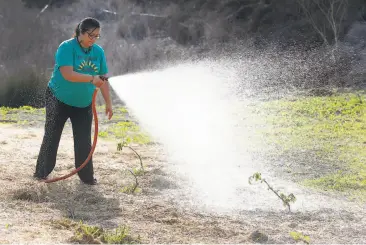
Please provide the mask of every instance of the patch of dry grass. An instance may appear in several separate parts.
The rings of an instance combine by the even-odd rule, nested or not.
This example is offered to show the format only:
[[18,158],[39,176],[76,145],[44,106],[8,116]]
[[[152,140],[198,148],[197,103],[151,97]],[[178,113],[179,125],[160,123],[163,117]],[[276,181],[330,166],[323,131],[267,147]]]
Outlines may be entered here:
[[[268,243],[289,243],[293,242],[290,232],[295,230],[310,236],[312,242],[332,242],[336,243],[350,241],[355,243],[361,241],[356,236],[366,235],[358,226],[366,223],[361,213],[343,213],[337,214],[332,211],[326,212],[322,210],[312,213],[294,213],[290,215],[272,212],[247,212],[237,213],[237,218],[230,215],[207,214],[185,205],[187,191],[167,168],[168,163],[164,151],[159,145],[146,144],[136,145],[134,149],[140,154],[144,163],[144,173],[137,176],[141,191],[137,196],[121,192],[122,188],[134,183],[134,178],[128,171],[140,167],[139,160],[132,151],[117,151],[117,142],[107,141],[100,138],[93,159],[98,185],[90,186],[82,184],[76,175],[66,180],[50,184],[39,183],[32,178],[37,154],[42,140],[43,130],[41,124],[27,128],[9,124],[1,126],[0,142],[4,140],[8,143],[0,146],[0,195],[4,198],[0,199],[0,230],[4,243],[31,243],[110,242],[117,242],[116,237],[126,237],[125,243],[137,241],[133,239],[129,240],[128,235],[136,239],[140,235],[141,243],[252,243],[250,234],[258,230],[269,237]],[[59,147],[59,154],[53,176],[59,176],[69,172],[73,162],[72,130],[67,123]],[[102,235],[96,236],[98,227],[111,236],[110,240],[101,240]],[[28,120],[34,119],[34,114],[29,113]],[[129,227],[127,235],[122,228]],[[99,121],[105,128],[104,119]],[[348,226],[347,230],[341,228]],[[334,235],[335,230],[338,235]]]

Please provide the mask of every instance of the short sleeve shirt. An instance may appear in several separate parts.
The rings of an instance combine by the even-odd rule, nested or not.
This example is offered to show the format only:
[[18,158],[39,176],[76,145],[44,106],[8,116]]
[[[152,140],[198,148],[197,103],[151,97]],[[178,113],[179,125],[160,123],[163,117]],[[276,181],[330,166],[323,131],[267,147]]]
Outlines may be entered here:
[[95,89],[95,85],[84,82],[72,82],[64,79],[60,71],[60,66],[72,66],[74,71],[79,73],[91,75],[104,75],[108,73],[108,68],[104,50],[101,46],[95,44],[89,49],[85,49],[81,47],[76,38],[72,38],[61,43],[58,48],[55,55],[55,66],[50,80],[48,85],[57,99],[66,104],[71,106],[83,108],[89,106],[92,101],[92,96]]

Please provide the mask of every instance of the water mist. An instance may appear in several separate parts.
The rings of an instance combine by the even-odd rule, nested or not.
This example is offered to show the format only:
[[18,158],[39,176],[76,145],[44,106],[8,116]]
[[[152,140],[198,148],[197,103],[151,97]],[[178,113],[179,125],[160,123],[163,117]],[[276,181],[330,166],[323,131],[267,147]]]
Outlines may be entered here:
[[[280,189],[286,193],[293,192],[298,200],[294,207],[317,209],[319,205],[328,206],[334,206],[334,202],[323,198],[318,195],[311,197],[312,201],[306,200],[311,194],[299,189],[296,185],[280,180],[275,180],[261,163],[257,161],[246,151],[251,142],[251,134],[256,132],[250,122],[250,113],[246,110],[246,106],[250,101],[239,97],[236,91],[240,82],[246,82],[238,77],[243,68],[242,63],[239,70],[237,65],[227,61],[201,61],[176,65],[159,70],[142,72],[112,77],[109,82],[117,94],[125,103],[144,129],[149,132],[154,140],[163,144],[169,156],[169,168],[185,181],[179,181],[185,191],[185,197],[178,195],[178,203],[188,199],[188,203],[216,211],[230,210],[271,209],[284,210],[281,201],[264,186],[259,184],[253,186],[248,184],[248,177],[256,172],[260,172],[274,184],[275,188]],[[259,70],[247,70],[246,74],[258,75]]]

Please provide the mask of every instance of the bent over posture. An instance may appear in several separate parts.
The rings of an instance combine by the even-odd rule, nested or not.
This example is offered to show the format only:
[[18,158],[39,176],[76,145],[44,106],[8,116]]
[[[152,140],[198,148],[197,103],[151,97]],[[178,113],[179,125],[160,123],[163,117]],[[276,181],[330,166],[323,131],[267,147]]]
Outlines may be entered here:
[[[91,149],[92,103],[92,96],[96,87],[100,88],[106,104],[106,113],[110,120],[113,114],[108,84],[103,81],[99,76],[107,76],[108,70],[106,59],[103,48],[94,42],[100,37],[100,23],[95,18],[85,18],[77,25],[74,37],[61,43],[58,48],[55,55],[55,64],[53,73],[47,87],[45,100],[46,108],[46,113],[45,132],[37,161],[34,177],[38,179],[46,179],[48,175],[52,172],[55,166],[57,153],[62,132],[66,121],[69,117],[72,124],[74,143],[75,168],[79,167],[86,159]],[[92,157],[84,168],[78,172],[79,178],[86,184],[96,184],[96,180],[94,176]]]

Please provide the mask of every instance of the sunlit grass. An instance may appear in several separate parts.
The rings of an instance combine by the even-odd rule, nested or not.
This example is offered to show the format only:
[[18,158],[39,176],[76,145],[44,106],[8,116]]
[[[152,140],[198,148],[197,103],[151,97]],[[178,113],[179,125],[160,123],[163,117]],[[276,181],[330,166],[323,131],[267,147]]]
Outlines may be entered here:
[[[117,140],[126,144],[146,144],[151,142],[151,140],[146,132],[139,126],[137,122],[129,118],[128,110],[124,107],[118,107],[114,109],[113,122],[103,129],[99,131],[98,136],[105,139]],[[101,112],[104,110],[104,107],[101,107],[97,110]]]
[[0,107],[0,123],[11,123],[15,124],[24,125],[29,124],[29,122],[36,121],[40,121],[38,120],[44,121],[45,108],[36,108],[29,106],[23,106],[16,108],[4,107]]
[[[291,154],[295,154],[300,150],[313,153],[317,156],[317,160],[326,163],[338,166],[338,170],[334,168],[333,172],[321,177],[317,178],[308,179],[302,182],[303,184],[324,190],[333,190],[351,194],[353,196],[357,195],[361,199],[366,199],[366,153],[365,149],[366,145],[366,102],[364,94],[339,94],[327,97],[306,97],[297,99],[289,100],[284,99],[275,101],[265,102],[255,108],[257,112],[262,111],[261,116],[270,127],[260,129],[261,133],[268,144],[275,146],[276,151],[275,155],[284,156]],[[309,166],[314,163],[308,162]]]
[[[103,115],[106,106],[102,105],[96,107],[98,114],[100,128],[98,134],[99,137],[109,140],[117,140],[126,144],[146,144],[151,142],[149,137],[133,119],[129,118],[128,110],[123,106],[115,106],[112,121],[107,120]],[[0,123],[7,124],[27,125],[34,122],[43,123],[45,119],[45,108],[36,108],[29,106],[23,106],[18,108],[0,107]]]

